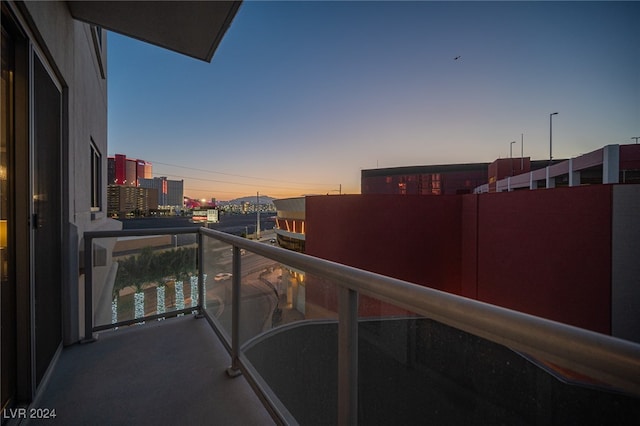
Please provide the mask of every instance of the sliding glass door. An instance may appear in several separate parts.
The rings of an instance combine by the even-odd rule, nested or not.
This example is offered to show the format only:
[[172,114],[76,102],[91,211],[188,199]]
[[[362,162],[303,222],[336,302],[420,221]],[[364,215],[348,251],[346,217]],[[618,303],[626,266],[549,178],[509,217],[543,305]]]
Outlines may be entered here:
[[15,15],[3,1],[2,6],[1,89],[0,206],[0,408],[10,407],[16,403],[31,401],[62,341],[62,201],[63,197],[61,160],[62,156],[63,114],[62,87]]
[[62,101],[61,91],[46,68],[34,52],[33,59],[33,160],[32,168],[33,199],[31,225],[33,236],[32,241],[33,267],[34,277],[35,351],[36,387],[39,383],[62,341],[61,258],[62,247],[61,228],[62,221],[61,206],[61,135]]

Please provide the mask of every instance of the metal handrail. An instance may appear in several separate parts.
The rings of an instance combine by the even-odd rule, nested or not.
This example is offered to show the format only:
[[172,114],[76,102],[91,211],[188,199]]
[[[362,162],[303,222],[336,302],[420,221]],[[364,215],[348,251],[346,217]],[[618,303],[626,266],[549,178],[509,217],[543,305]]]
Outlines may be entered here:
[[[357,317],[357,305],[354,301],[358,294],[363,294],[397,306],[540,359],[585,375],[633,395],[640,395],[640,344],[624,340],[459,296],[322,259],[261,243],[207,228],[167,228],[157,229],[117,231],[98,231],[85,233],[85,247],[94,238],[136,235],[152,235],[190,233],[198,232],[201,237],[207,237],[232,245],[235,252],[244,249],[291,267],[329,279],[343,292],[347,290],[353,295],[343,297],[349,307],[340,307],[340,321],[344,321],[345,338],[340,338],[339,345],[352,345],[357,339],[357,328],[353,328],[353,322]],[[252,370],[242,365],[243,356],[235,338],[236,344],[232,351],[234,367],[250,374]],[[355,419],[348,410],[339,409],[344,423]],[[357,404],[352,387],[347,393],[353,404]],[[234,257],[234,271],[239,268],[240,255]],[[239,273],[234,275],[234,285],[240,286]],[[347,369],[354,367],[352,359],[345,363]],[[354,386],[352,376],[343,386]],[[233,305],[239,307],[239,301],[235,300]]]
[[202,228],[201,232],[205,235],[299,269],[331,279],[336,284],[400,307],[510,348],[547,361],[588,376],[635,395],[640,395],[640,344],[482,302],[337,263],[246,239],[218,231]]

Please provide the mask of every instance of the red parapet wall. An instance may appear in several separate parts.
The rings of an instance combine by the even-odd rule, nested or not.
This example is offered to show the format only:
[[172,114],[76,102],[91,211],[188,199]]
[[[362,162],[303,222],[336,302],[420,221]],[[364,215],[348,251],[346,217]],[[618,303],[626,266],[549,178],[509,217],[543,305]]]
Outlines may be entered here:
[[[612,185],[598,185],[585,187],[489,194],[477,196],[477,265],[469,256],[470,248],[465,257],[467,272],[475,266],[477,271],[476,298],[482,301],[604,333],[610,333],[611,309],[611,203]],[[473,289],[473,273],[466,273],[463,288]],[[472,229],[473,223],[464,223]]]
[[[611,333],[611,185],[581,187],[491,194],[431,197],[419,196],[369,195],[307,197],[306,204],[306,253],[315,256],[411,282],[607,334]],[[360,315],[394,315],[401,311],[367,298],[361,298]],[[308,302],[320,305],[327,302],[323,289],[314,289],[310,279],[307,291]],[[331,296],[330,310],[336,310],[335,297]]]
[[[366,195],[346,195],[342,196],[315,196],[306,198],[306,220],[308,229],[306,239],[306,253],[315,256],[456,294],[460,294],[460,215],[462,198],[455,196],[428,197],[424,196]],[[378,315],[382,312],[388,312],[387,308],[374,301],[362,299],[360,311],[362,315]],[[313,299],[314,291],[308,281],[307,296]]]

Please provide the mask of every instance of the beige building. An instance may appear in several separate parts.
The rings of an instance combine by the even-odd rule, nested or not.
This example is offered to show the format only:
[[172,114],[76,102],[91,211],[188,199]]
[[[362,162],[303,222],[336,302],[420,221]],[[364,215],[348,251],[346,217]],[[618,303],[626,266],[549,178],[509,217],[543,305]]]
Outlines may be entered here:
[[275,231],[277,238],[278,245],[288,249],[301,252],[305,252],[306,236],[306,219],[305,215],[306,205],[306,197],[296,197],[292,198],[281,199],[273,201],[277,211]]
[[158,209],[158,191],[155,189],[128,186],[112,185],[108,185],[107,192],[107,211],[109,216],[113,217],[117,216],[122,217],[132,213],[146,215],[151,211]]

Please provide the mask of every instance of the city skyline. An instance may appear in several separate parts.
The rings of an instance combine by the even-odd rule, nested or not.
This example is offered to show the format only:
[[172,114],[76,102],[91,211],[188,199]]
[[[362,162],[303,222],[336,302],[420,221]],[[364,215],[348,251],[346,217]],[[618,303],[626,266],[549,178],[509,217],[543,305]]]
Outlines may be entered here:
[[529,2],[244,2],[211,63],[200,62],[111,32],[108,37],[109,111],[109,156],[119,153],[152,162],[154,175],[185,180],[185,196],[228,200],[261,192],[278,198],[314,194],[360,193],[360,169],[416,165],[485,162],[509,156],[511,141],[518,141],[512,153],[520,155],[520,137],[524,135],[524,155],[536,160],[549,159],[549,113],[560,112],[553,120],[553,158],[570,158],[608,144],[632,143],[640,133],[640,34],[634,26],[640,7],[638,3]]

